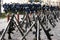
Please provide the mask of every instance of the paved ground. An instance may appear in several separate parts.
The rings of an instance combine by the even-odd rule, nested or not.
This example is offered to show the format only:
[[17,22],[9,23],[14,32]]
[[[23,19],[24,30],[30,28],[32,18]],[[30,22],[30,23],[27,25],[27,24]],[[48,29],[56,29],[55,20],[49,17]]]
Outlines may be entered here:
[[[60,21],[58,22],[56,22],[56,27],[54,28],[53,29],[49,23],[49,26],[52,30],[51,29],[50,33],[55,35],[51,37],[52,39],[53,40],[60,40]],[[22,37],[20,33],[19,34],[19,30],[18,32],[16,27],[16,30],[12,32],[14,32],[14,34],[11,34],[12,39],[15,40],[20,40]],[[4,19],[0,19],[0,31],[3,29],[5,29],[7,24],[6,18]],[[32,32],[36,30],[33,28],[33,31],[29,32],[30,33],[26,36],[27,40],[33,40],[35,36]],[[41,32],[41,40],[48,40],[43,30]],[[8,34],[6,32],[5,37],[7,40],[8,40]]]

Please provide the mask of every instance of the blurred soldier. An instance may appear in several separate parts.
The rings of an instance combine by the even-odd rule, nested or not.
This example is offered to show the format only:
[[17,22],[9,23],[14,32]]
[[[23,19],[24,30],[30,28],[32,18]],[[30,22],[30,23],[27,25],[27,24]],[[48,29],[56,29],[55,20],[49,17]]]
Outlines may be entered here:
[[11,32],[13,35],[13,32],[11,31],[15,30],[13,26],[14,24],[12,21],[9,26],[8,33],[8,39],[12,39],[11,36]]
[[49,8],[49,10],[48,19],[50,24],[54,27],[56,26],[53,14],[50,10]]

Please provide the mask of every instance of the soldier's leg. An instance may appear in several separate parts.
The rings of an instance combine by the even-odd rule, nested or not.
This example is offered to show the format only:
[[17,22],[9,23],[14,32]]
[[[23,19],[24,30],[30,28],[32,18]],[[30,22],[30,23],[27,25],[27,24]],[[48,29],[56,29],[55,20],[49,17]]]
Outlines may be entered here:
[[8,39],[13,39],[11,37],[11,33],[8,33]]

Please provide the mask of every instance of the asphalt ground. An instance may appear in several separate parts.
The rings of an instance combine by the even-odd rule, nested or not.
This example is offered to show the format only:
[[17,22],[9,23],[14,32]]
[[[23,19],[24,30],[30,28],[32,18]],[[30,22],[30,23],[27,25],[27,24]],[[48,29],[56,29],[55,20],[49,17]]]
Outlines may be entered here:
[[[50,37],[53,39],[51,40],[60,40],[60,19],[57,23],[56,21],[56,27],[54,29],[49,23],[48,25],[50,29],[51,27],[51,29],[50,33],[54,35],[55,36]],[[11,40],[20,40],[22,38],[21,34],[17,28],[15,28],[14,32],[13,30],[14,34],[11,34],[12,39]],[[33,26],[32,31],[30,31],[26,37],[27,40],[34,40],[35,36],[35,34],[33,34],[33,30],[34,32],[35,30]],[[7,24],[6,18],[4,19],[0,19],[0,30],[5,29]],[[42,29],[40,33],[41,33],[40,38],[41,36],[41,40],[48,40],[48,39],[43,30],[40,25],[41,30]],[[7,40],[9,40],[8,38],[8,34],[6,33],[4,38]]]

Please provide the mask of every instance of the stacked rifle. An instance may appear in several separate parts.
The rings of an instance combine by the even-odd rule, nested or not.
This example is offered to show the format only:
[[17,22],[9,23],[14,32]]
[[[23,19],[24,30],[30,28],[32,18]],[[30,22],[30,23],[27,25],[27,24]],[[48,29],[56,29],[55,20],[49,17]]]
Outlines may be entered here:
[[[50,24],[52,28],[55,28],[56,25],[56,22],[58,22],[60,20],[60,12],[59,11],[60,11],[60,8],[58,6],[52,6],[52,5],[50,6],[49,5],[41,5],[41,4],[19,4],[19,3],[12,3],[12,4],[7,4],[6,2],[3,6],[4,7],[4,10],[6,13],[9,13],[9,12],[14,13],[11,18],[8,27],[6,29],[1,38],[1,40],[3,40],[4,38],[5,33],[8,29],[9,39],[11,39],[10,33],[14,33],[11,31],[16,30],[14,28],[16,26],[19,30],[22,36],[24,36],[21,38],[21,40],[25,39],[26,40],[26,38],[25,37],[27,36],[28,33],[34,29],[32,29],[34,27],[36,31],[32,33],[35,34],[35,38],[36,38],[36,40],[41,40],[40,34],[41,35],[41,32],[40,31],[43,30],[45,32],[46,35],[47,36],[48,40],[53,40],[51,39],[51,36],[53,36],[54,35],[49,33],[52,29],[49,26],[48,24]],[[16,19],[16,17],[15,17],[15,13],[17,13],[17,12],[21,12],[21,11],[25,13],[23,16],[23,18],[21,18],[22,19],[22,21],[19,21]],[[16,21],[14,21],[14,17],[15,17]],[[42,27],[42,29],[40,27]],[[16,24],[16,23],[18,23]],[[17,25],[17,24],[19,24]],[[26,25],[24,26],[24,25]],[[11,30],[11,29],[13,29]],[[24,29],[25,28],[25,29]]]

